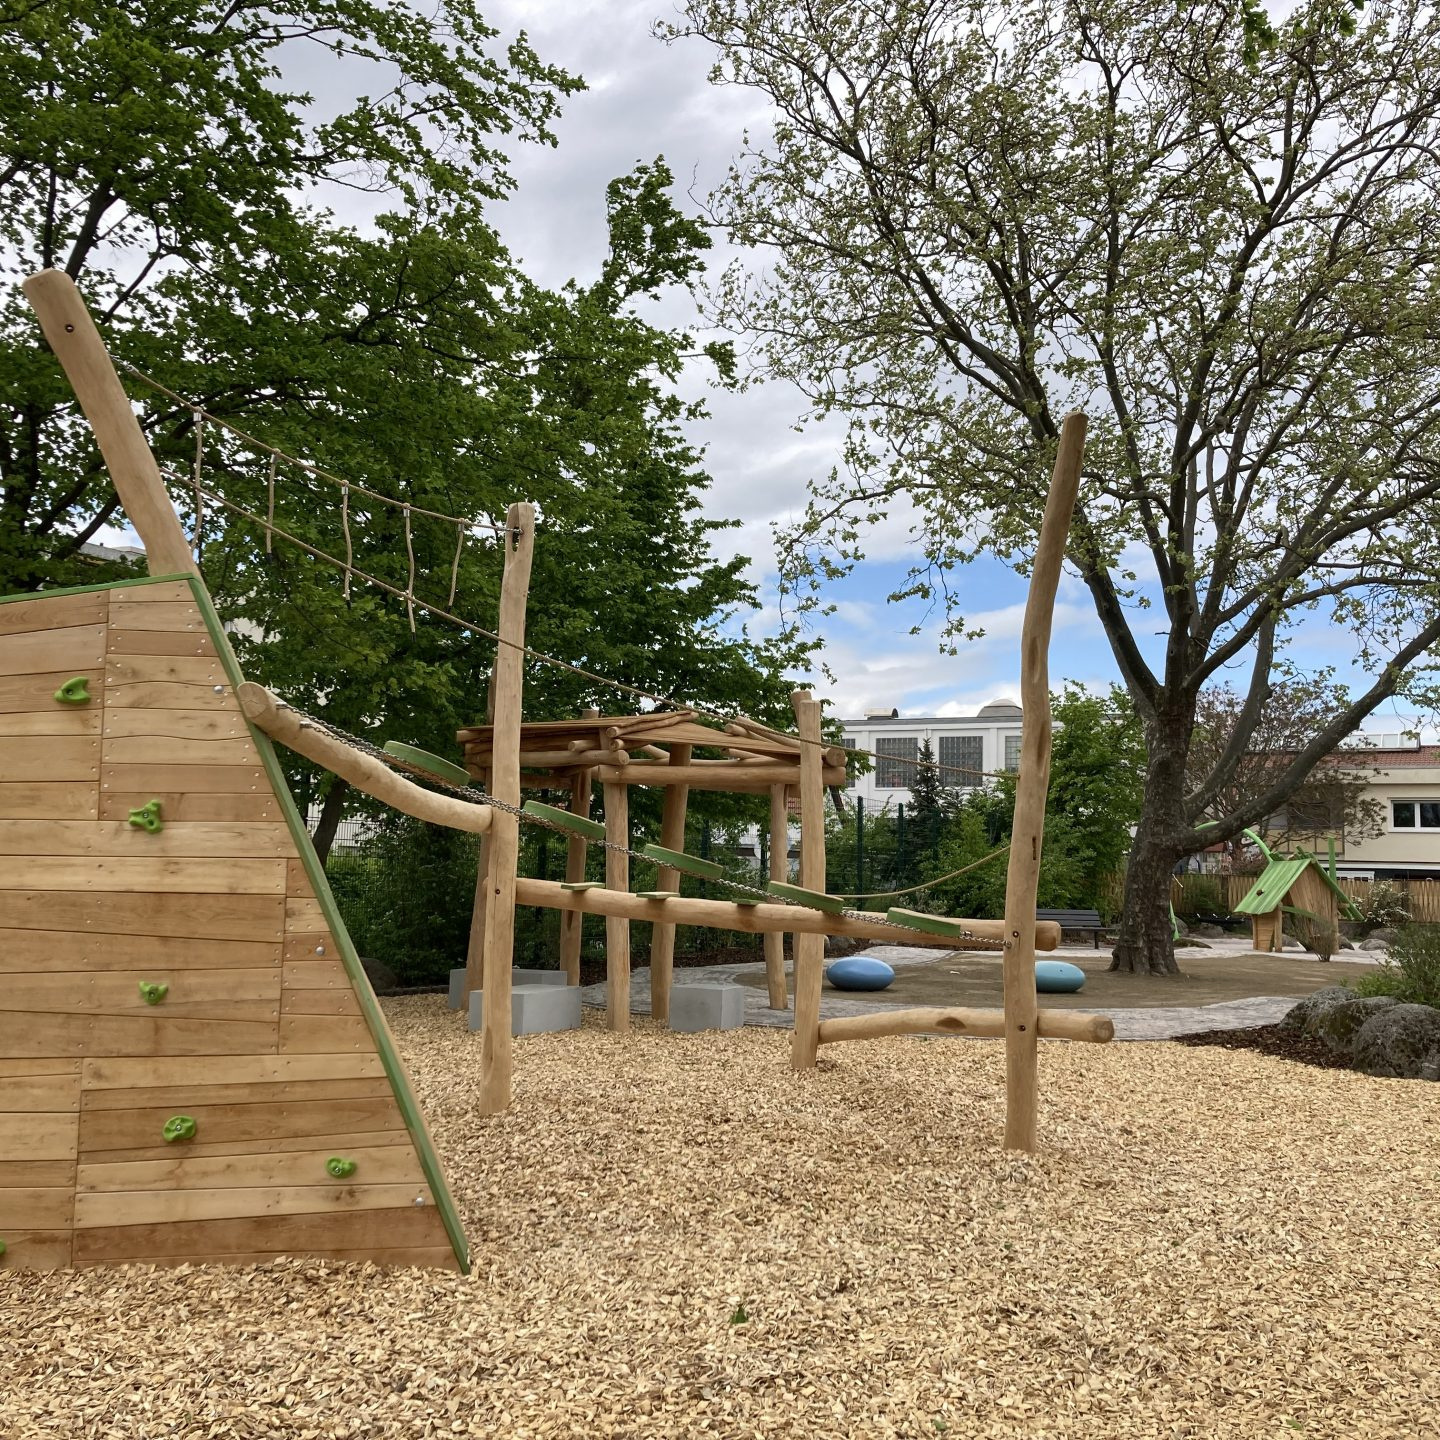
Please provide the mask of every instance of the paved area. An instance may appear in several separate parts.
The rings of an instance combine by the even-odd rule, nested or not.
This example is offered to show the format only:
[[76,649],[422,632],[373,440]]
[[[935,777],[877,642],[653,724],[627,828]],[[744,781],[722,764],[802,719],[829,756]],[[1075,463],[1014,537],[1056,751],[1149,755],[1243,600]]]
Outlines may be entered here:
[[[1152,1041],[1211,1030],[1238,1029],[1274,1023],[1296,1004],[1299,996],[1254,996],[1241,1000],[1193,1007],[1113,1008],[1097,1006],[1090,1012],[1108,1015],[1114,1022],[1118,1041]],[[717,983],[765,973],[762,961],[675,970],[674,986],[696,983]],[[745,987],[745,1025],[788,1029],[792,1023],[792,1013],[769,1008],[764,990]],[[830,1018],[868,1013],[881,1009],[907,1008],[880,1000],[852,999],[827,987],[822,990],[821,1017]],[[880,945],[863,952],[893,965],[933,964],[949,959],[951,952],[930,948]],[[650,1014],[650,969],[638,968],[631,976],[631,1013]],[[1228,938],[1206,942],[1213,953],[1239,956],[1251,953],[1248,941]],[[1063,946],[1043,958],[1093,958],[1094,950],[1087,946]],[[582,989],[583,1004],[604,1008],[607,987],[602,983]],[[1345,951],[1345,960],[1360,963],[1374,958],[1360,952]]]

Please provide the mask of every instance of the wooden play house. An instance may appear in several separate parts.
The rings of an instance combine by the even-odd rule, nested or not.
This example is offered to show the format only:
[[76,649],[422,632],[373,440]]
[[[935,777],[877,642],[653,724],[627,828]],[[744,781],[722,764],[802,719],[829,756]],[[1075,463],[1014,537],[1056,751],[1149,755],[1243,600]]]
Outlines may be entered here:
[[1317,858],[1302,852],[1285,859],[1272,857],[1256,883],[1235,907],[1235,913],[1250,916],[1253,948],[1263,953],[1280,952],[1283,947],[1283,934],[1286,923],[1307,950],[1327,958],[1339,950],[1339,919],[1353,917],[1353,904]]

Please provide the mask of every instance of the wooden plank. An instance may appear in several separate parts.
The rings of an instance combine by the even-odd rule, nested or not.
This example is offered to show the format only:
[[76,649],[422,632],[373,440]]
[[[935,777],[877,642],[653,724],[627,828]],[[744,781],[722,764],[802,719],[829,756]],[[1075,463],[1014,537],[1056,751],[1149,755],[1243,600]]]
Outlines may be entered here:
[[[155,656],[110,656],[105,662],[105,683],[107,688],[156,683],[177,684],[193,687],[207,687],[222,686],[226,692],[227,702],[233,709],[235,702],[230,691],[229,679],[219,661],[201,657]],[[191,708],[183,705],[176,708]]]
[[81,970],[100,971],[155,969],[165,973],[255,968],[277,965],[282,957],[279,942],[207,940],[199,946],[190,938],[126,935],[80,930],[67,931],[0,929],[0,974]]
[[114,655],[170,655],[214,658],[217,653],[212,640],[206,632],[152,631],[132,628],[118,629],[113,624],[107,634],[107,653]]
[[70,679],[80,676],[89,681],[89,693],[96,698],[91,704],[98,709],[103,690],[104,671],[99,665],[60,670],[46,669],[40,673],[0,676],[0,713],[33,712],[51,709],[80,711],[89,707],[59,705],[54,699],[54,693]]
[[[348,1150],[397,1144],[394,1131],[371,1130],[355,1132],[325,1132],[318,1134],[272,1137],[250,1140],[225,1140],[209,1144],[196,1140],[185,1142],[187,1154],[194,1157],[224,1155],[280,1153],[326,1146],[333,1153],[344,1153]],[[84,1156],[86,1163],[126,1163],[143,1160],[162,1160],[173,1156],[174,1146],[157,1139],[154,1144],[88,1152]],[[177,1113],[173,1106],[168,1113]]]
[[105,626],[101,623],[0,635],[0,676],[20,676],[64,670],[68,672],[57,685],[77,672],[93,670],[105,663]]
[[205,623],[193,598],[174,602],[132,601],[120,591],[112,596],[109,613],[109,622],[112,626],[134,630],[185,632],[206,631]]
[[0,1079],[0,1105],[5,1113],[13,1115],[26,1112],[78,1112],[80,1105],[80,1078],[78,1065],[71,1061],[71,1072],[61,1074],[13,1075]]
[[311,990],[322,991],[339,989],[351,992],[352,988],[348,973],[338,960],[315,959],[311,961],[286,962],[283,966],[283,990],[288,991]]
[[[223,1065],[224,1083],[239,1085],[278,1084],[339,1080],[384,1078],[385,1073],[380,1056],[272,1056],[228,1057]],[[138,1058],[88,1058],[82,1067],[87,1107],[94,1099],[94,1091],[110,1088],[126,1089],[151,1087],[198,1086],[217,1083],[216,1068],[209,1060]]]
[[[459,1264],[447,1239],[446,1244],[433,1246],[361,1249],[308,1248],[303,1251],[304,1258],[342,1263],[369,1263],[379,1268],[429,1269],[458,1270]],[[221,1266],[248,1266],[268,1262],[287,1251],[265,1251],[191,1255],[150,1254],[117,1257],[101,1262],[77,1262],[73,1268],[86,1269],[132,1263],[142,1263],[160,1267],[175,1267],[203,1264]],[[234,1224],[241,1222],[222,1221],[201,1223]],[[87,1231],[87,1235],[99,1232]]]
[[64,819],[75,820],[94,819],[99,811],[99,794],[97,782],[0,782],[0,820],[21,819]]
[[337,1214],[252,1217],[242,1221],[199,1221],[117,1227],[103,1226],[76,1233],[75,1263],[115,1262],[126,1256],[146,1259],[160,1253],[197,1258],[242,1254],[309,1253],[328,1246],[354,1251],[435,1245],[445,1232],[436,1207],[406,1205],[392,1210],[374,1210]]
[[[177,1152],[171,1159],[78,1165],[75,1185],[82,1194],[169,1190],[213,1190],[228,1186],[253,1191],[260,1187],[337,1188],[337,1179],[326,1170],[326,1161],[336,1154],[329,1146],[270,1155],[190,1157]],[[356,1169],[340,1188],[396,1184],[425,1187],[420,1161],[407,1135],[402,1135],[398,1144],[347,1151],[341,1158],[355,1161]]]
[[182,1017],[165,1018],[157,1014],[108,1016],[41,1012],[29,1015],[23,1025],[0,1026],[0,1057],[30,1056],[193,1055],[223,1056],[274,1053],[278,1039],[275,1022],[218,1020]]
[[352,988],[348,986],[342,989],[324,989],[304,988],[283,990],[281,996],[282,1015],[359,1015],[363,1014],[358,1000]]
[[79,734],[0,737],[0,775],[11,781],[24,779],[36,782],[93,781],[98,778],[101,758],[99,736]]
[[[152,799],[160,799],[167,829],[172,822],[223,823],[272,823],[283,819],[281,808],[273,793],[267,788],[262,792],[243,794],[186,793],[173,790],[117,791],[100,794],[98,813],[101,819],[125,820],[131,811],[146,804]],[[172,774],[169,784],[176,783]]]
[[[92,1227],[152,1223],[171,1223],[220,1219],[242,1219],[259,1216],[343,1212],[357,1210],[391,1210],[414,1202],[418,1195],[430,1204],[428,1188],[402,1184],[359,1185],[333,1182],[328,1186],[296,1186],[119,1192],[74,1195],[74,1221],[77,1231]],[[5,1211],[0,1197],[0,1216]]]
[[47,596],[42,594],[33,599],[0,604],[0,635],[22,632],[41,631],[105,624],[108,612],[108,597],[104,591],[80,594]]
[[[312,1137],[315,1148],[327,1143],[328,1136],[364,1132],[406,1132],[399,1106],[392,1096],[316,1101],[297,1099],[285,1104],[257,1103],[187,1106],[183,1112],[197,1120],[196,1139],[184,1143],[189,1154],[193,1147],[205,1146],[208,1153],[226,1153],[223,1147],[231,1143]],[[172,1105],[153,1105],[124,1110],[83,1109],[79,1118],[79,1153],[88,1159],[94,1152],[163,1145],[162,1128],[175,1111]],[[174,1145],[165,1147],[161,1153],[174,1154]],[[215,1073],[224,1073],[217,1064]]]
[[79,1062],[66,1059],[54,1059],[36,1058],[16,1060],[0,1060],[0,1081],[16,1078],[26,1078],[38,1076],[64,1076],[80,1074]]
[[0,889],[0,928],[86,930],[102,934],[147,935],[236,940],[273,941],[281,939],[284,901],[281,896],[212,894],[201,896],[154,893],[75,893]]
[[251,744],[249,728],[238,710],[152,708],[145,710],[131,709],[108,710],[104,719],[104,732],[107,738],[131,736],[158,736],[198,740],[243,739]]
[[[89,1110],[133,1109],[144,1106],[183,1108],[187,1106],[262,1103],[274,1104],[336,1099],[382,1099],[393,1096],[388,1076],[370,1078],[318,1079],[264,1083],[224,1084],[154,1085],[136,1088],[87,1089],[84,1094],[84,1109]],[[226,1057],[226,1067],[241,1057]]]
[[292,935],[328,933],[328,925],[323,908],[318,900],[313,898],[291,897],[285,901],[285,918],[287,938]]
[[328,930],[314,932],[299,932],[288,934],[284,942],[283,959],[286,964],[313,964],[335,960],[341,955],[338,947]]
[[235,763],[204,764],[187,761],[179,766],[163,763],[110,764],[109,753],[111,742],[107,742],[105,759],[100,775],[102,791],[137,791],[157,794],[165,790],[213,794],[271,794],[271,786],[261,767]]
[[279,1053],[338,1053],[373,1050],[376,1044],[364,1016],[343,1016],[292,1014],[281,1014]]
[[150,583],[113,588],[107,592],[111,605],[169,604],[182,601],[194,604],[193,593],[188,582],[184,580],[164,580]]
[[64,1187],[73,1189],[76,1180],[77,1162],[73,1159],[63,1160],[22,1160],[5,1162],[3,1174],[0,1178],[0,1189],[55,1188]]
[[144,892],[156,894],[284,896],[284,859],[187,858],[36,855],[11,855],[0,869],[0,888],[7,890],[89,892]]
[[15,821],[0,827],[0,855],[101,856],[187,857],[214,860],[223,857],[272,860],[288,858],[295,850],[287,826],[277,823],[248,824],[189,822],[170,822],[167,817],[163,831],[152,835],[130,825],[127,820],[85,821]]
[[[187,769],[200,766],[254,766],[259,759],[253,740],[247,735],[241,738],[190,739],[158,734],[114,735],[107,733],[105,740],[105,762],[107,766],[178,766]],[[126,713],[144,715],[156,713],[151,711],[132,711]],[[186,776],[178,777],[180,786],[186,785]],[[171,777],[171,784],[178,783],[176,777]]]
[[[280,1012],[281,983],[279,967],[244,969],[172,971],[156,966],[140,971],[90,972],[12,973],[0,989],[0,1013],[31,1012],[104,1015],[144,1014],[163,1019],[186,1017],[225,1020],[277,1020]],[[161,1003],[151,1007],[141,996],[140,985],[144,980],[169,984],[169,991]]]
[[13,1229],[40,1229],[47,1230],[64,1228],[72,1223],[75,1195],[73,1186],[10,1188],[0,1189],[0,1238]]
[[64,1228],[51,1230],[37,1229],[12,1230],[6,1234],[7,1253],[0,1259],[0,1270],[48,1270],[69,1268],[72,1262],[72,1231],[68,1224]]
[[[217,681],[213,684],[158,681],[129,683],[112,683],[107,679],[104,690],[104,701],[107,711],[119,708],[162,709],[211,709],[232,711],[235,703],[229,686]],[[116,657],[111,657],[112,663],[117,663]]]
[[[78,1115],[73,1105],[69,1109],[47,1112],[0,1113],[0,1161],[29,1161],[74,1160],[77,1153]],[[0,1170],[0,1185],[5,1185],[4,1172]]]
[[0,713],[0,737],[28,736],[91,735],[100,733],[102,718],[101,706],[67,706],[56,703],[47,709],[35,711],[19,711]]

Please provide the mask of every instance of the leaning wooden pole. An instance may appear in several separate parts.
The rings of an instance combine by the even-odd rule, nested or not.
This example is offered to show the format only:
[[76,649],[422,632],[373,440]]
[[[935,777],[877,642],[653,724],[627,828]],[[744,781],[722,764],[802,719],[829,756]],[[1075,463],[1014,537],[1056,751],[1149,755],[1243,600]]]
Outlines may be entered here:
[[[668,1023],[669,1018],[676,936],[676,925],[664,921],[655,923],[652,930],[650,977],[652,1018]],[[660,845],[676,852],[684,850],[688,786],[666,786],[663,803]],[[679,892],[680,872],[672,867],[658,866],[656,891]],[[671,747],[668,763],[686,767],[691,760],[692,746],[677,743]]]
[[[610,915],[606,918],[607,1029],[624,1033],[630,1029],[630,1003],[631,981],[630,951],[631,941],[630,920],[624,916]],[[606,887],[615,892],[628,892],[630,887],[628,787],[624,782],[607,782],[603,788],[605,836],[606,843],[605,860]]]
[[101,338],[80,295],[68,273],[48,269],[25,280],[22,287],[92,429],[123,509],[140,538],[150,575],[200,573],[152,453]]
[[1038,1008],[1034,974],[1036,907],[1050,764],[1051,721],[1048,684],[1048,654],[1054,606],[1080,475],[1086,426],[1085,415],[1075,411],[1064,419],[1030,582],[1021,638],[1021,673],[1022,739],[1006,888],[1003,976],[1006,1056],[1006,1148],[1033,1151],[1036,1145]]
[[[486,887],[483,947],[483,1003],[480,1110],[487,1115],[502,1112],[510,1103],[512,1074],[511,999],[516,884],[519,836],[517,815],[495,808],[487,848],[490,863],[478,882]],[[523,502],[510,505],[506,515],[505,554],[498,627],[499,638],[493,676],[494,722],[490,794],[496,801],[519,808],[521,797],[519,760],[523,698],[523,668],[527,597],[533,558],[535,509]]]
[[[823,756],[821,741],[821,706],[810,691],[798,691],[791,694],[801,746],[800,761],[800,825],[801,833],[800,886],[822,893],[826,885],[825,868]],[[792,1034],[792,1066],[796,1069],[814,1068],[817,1064],[824,946],[824,936],[802,932],[794,936],[795,974],[794,1028]]]
[[[786,785],[771,786],[769,812],[769,879],[789,882],[789,850],[788,811],[786,803]],[[763,948],[769,1006],[773,1009],[782,1010],[789,1008],[784,967],[784,933],[766,933]]]

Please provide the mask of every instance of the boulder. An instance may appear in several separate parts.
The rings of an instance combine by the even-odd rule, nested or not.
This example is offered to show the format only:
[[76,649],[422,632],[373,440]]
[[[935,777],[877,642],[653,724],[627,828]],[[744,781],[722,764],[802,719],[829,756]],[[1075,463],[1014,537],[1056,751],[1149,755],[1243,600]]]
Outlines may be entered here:
[[1346,1003],[1330,1007],[1312,1019],[1306,1026],[1305,1033],[1320,1038],[1333,1052],[1348,1055],[1353,1054],[1355,1038],[1359,1030],[1379,1013],[1396,1007],[1397,1003],[1393,996],[1381,996],[1353,998]]
[[1389,949],[1389,942],[1373,935],[1361,943],[1360,949],[1365,952],[1376,953],[1387,953]]
[[1405,1078],[1440,1077],[1440,1009],[1420,1004],[1393,1004],[1389,1008],[1369,1016],[1354,1034],[1352,1048],[1356,1068],[1372,1075]]
[[1281,1028],[1294,1032],[1302,1032],[1306,1030],[1312,1018],[1336,1006],[1356,999],[1354,992],[1344,986],[1333,985],[1314,991],[1296,1004],[1279,1022]]
[[361,957],[360,962],[373,990],[378,994],[395,989],[397,985],[397,975],[385,962],[373,958]]
[[1206,922],[1200,922],[1192,925],[1189,932],[1193,937],[1208,939],[1224,938],[1226,932],[1221,926]]
[[1397,932],[1394,928],[1383,927],[1372,930],[1366,939],[1380,941],[1389,946],[1397,937]]

